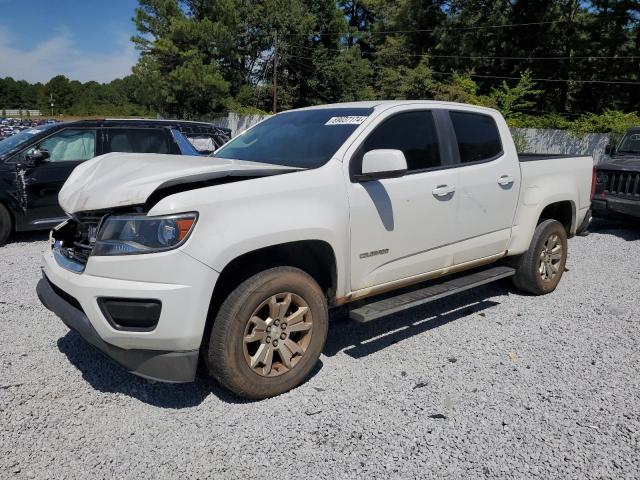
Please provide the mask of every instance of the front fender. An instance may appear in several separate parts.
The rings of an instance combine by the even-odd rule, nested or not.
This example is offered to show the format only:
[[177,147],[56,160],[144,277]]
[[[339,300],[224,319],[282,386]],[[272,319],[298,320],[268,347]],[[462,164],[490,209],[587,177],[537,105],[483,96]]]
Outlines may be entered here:
[[348,205],[340,161],[334,160],[319,169],[292,172],[268,177],[250,179],[198,189],[173,195],[162,200],[149,213],[155,215],[188,211],[197,211],[199,215],[198,221],[191,237],[181,249],[188,254],[220,273],[233,260],[247,253],[267,247],[304,240],[319,240],[328,244],[333,250],[336,260],[337,288],[336,294],[340,296],[346,293],[346,262],[349,242]]

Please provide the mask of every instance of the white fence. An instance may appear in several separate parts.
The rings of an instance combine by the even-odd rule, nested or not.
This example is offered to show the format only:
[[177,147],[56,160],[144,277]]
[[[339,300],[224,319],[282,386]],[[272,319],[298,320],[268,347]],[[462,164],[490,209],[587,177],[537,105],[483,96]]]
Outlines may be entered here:
[[[513,134],[518,136],[524,146],[523,153],[553,153],[571,155],[591,155],[597,164],[603,159],[605,147],[609,140],[609,134],[574,134],[568,131],[548,129],[512,129]],[[230,113],[225,117],[215,119],[214,124],[228,128],[232,130],[233,137],[260,121],[268,117],[270,115],[241,115]]]
[[22,116],[24,117],[29,116],[33,117],[42,115],[40,110],[26,109],[22,110],[18,109],[0,109],[0,117],[3,113],[6,116]]
[[609,142],[609,134],[574,134],[568,131],[548,129],[512,129],[513,133],[521,138],[525,144],[524,152],[529,153],[554,153],[572,155],[592,155],[596,164],[603,160],[605,147]]

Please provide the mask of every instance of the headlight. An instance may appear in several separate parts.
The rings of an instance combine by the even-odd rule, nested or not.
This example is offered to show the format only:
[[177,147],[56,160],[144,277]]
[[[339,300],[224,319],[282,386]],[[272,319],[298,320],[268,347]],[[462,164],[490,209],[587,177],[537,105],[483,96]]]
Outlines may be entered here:
[[596,184],[606,184],[608,179],[608,175],[606,173],[598,172],[596,176]]
[[197,213],[187,213],[176,215],[151,217],[142,215],[108,216],[101,225],[92,254],[98,256],[138,254],[151,253],[169,250],[178,247],[187,239],[194,227],[197,217]]

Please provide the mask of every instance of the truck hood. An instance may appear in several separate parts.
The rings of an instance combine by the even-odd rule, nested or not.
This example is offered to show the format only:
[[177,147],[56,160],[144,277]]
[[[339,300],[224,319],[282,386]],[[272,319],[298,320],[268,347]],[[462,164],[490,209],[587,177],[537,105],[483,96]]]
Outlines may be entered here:
[[251,178],[279,174],[300,169],[295,168],[255,162],[208,157],[150,154],[110,153],[85,162],[74,169],[59,193],[59,202],[64,211],[71,214],[83,211],[90,211],[145,204],[154,192],[165,191],[169,194],[210,185],[218,181],[223,182],[226,177]]
[[603,163],[598,164],[597,169],[600,170],[631,171],[640,172],[640,155],[633,155],[629,154],[624,156],[617,156],[613,157],[610,161]]

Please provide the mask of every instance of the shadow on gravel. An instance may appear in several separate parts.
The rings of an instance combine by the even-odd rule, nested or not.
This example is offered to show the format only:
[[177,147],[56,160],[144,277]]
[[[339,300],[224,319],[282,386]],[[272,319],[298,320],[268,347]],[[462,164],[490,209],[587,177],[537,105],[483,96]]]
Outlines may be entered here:
[[614,235],[627,241],[635,241],[640,240],[640,221],[632,219],[626,220],[619,220],[598,218],[594,218],[589,228],[590,232],[601,234],[607,234]]
[[354,358],[360,358],[379,351],[403,340],[468,316],[479,314],[485,316],[484,310],[499,305],[497,301],[489,300],[490,297],[507,294],[511,292],[508,288],[509,283],[501,281],[430,303],[402,312],[380,318],[365,324],[357,324],[349,319],[345,310],[341,310],[333,317],[326,344],[323,353],[328,356],[332,356],[342,351]]
[[[333,313],[331,325],[323,354],[333,356],[342,351],[354,358],[360,358],[379,351],[398,342],[454,321],[475,315],[486,316],[484,311],[500,304],[489,298],[510,293],[509,281],[502,281],[472,290],[364,324],[358,324],[349,320],[344,309]],[[180,409],[197,406],[212,394],[225,403],[241,404],[253,402],[236,396],[213,380],[199,377],[194,383],[172,384],[150,381],[136,376],[126,371],[85,341],[75,331],[70,331],[56,342],[59,349],[81,373],[83,378],[96,390],[107,393],[121,393],[160,408]],[[320,360],[306,381],[314,377],[323,367]]]
[[7,245],[14,243],[33,243],[38,242],[47,241],[49,237],[49,230],[44,231],[22,232],[15,233],[8,239]]
[[[58,340],[57,344],[60,351],[65,354],[70,362],[82,373],[82,377],[96,390],[107,393],[120,393],[137,399],[147,404],[162,408],[177,409],[193,407],[202,403],[206,397],[212,394],[219,398],[222,402],[235,404],[252,403],[254,401],[241,398],[233,394],[210,378],[198,378],[193,383],[173,384],[150,381],[133,375],[122,368],[85,341],[75,331],[69,331],[66,335]],[[323,366],[320,361],[311,373],[309,379],[316,375]]]

